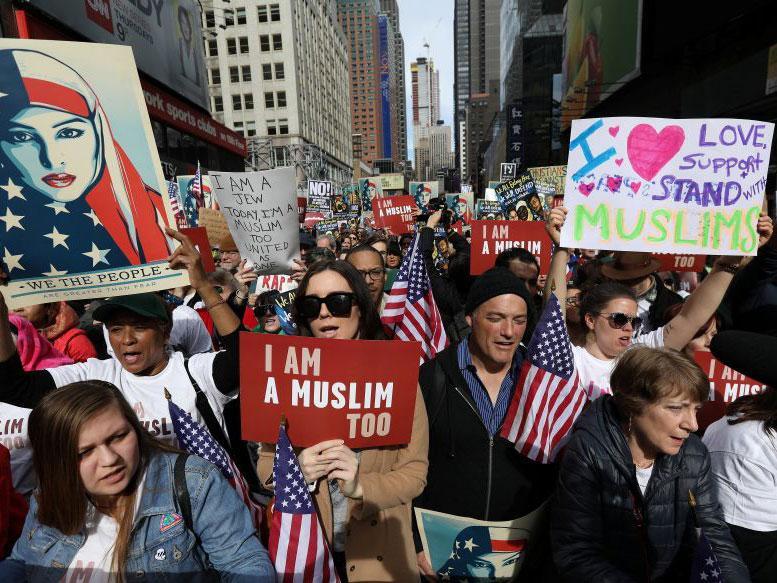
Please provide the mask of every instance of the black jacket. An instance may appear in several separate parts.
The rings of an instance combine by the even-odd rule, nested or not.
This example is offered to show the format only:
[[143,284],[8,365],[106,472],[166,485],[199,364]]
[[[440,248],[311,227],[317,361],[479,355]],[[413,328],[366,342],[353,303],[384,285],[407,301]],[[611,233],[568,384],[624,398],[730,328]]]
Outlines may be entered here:
[[688,501],[688,490],[696,496],[699,525],[712,545],[722,571],[722,580],[733,583],[750,581],[749,575],[728,529],[723,521],[710,476],[710,458],[705,446],[695,434],[689,437],[677,455],[657,457],[644,499],[636,480],[635,467],[611,397],[605,396],[595,400],[577,421],[559,468],[559,483],[551,518],[551,536],[556,567],[569,581],[605,583],[614,582],[689,581],[696,536]]
[[[552,494],[556,476],[556,465],[545,465],[534,462],[516,452],[513,444],[497,435],[491,438],[477,411],[477,407],[458,366],[456,345],[452,345],[421,367],[419,383],[425,400],[429,422],[429,466],[426,488],[414,502],[416,506],[441,512],[483,520],[500,521],[517,518],[534,510]],[[417,551],[421,550],[420,540],[414,525]]]

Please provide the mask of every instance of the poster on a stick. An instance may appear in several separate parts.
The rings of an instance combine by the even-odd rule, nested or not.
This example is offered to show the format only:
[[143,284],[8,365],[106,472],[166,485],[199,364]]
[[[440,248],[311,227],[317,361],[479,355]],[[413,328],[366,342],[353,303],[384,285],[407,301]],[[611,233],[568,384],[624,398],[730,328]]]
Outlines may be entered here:
[[470,270],[471,275],[479,275],[494,266],[497,256],[502,252],[515,247],[520,247],[528,250],[537,258],[540,268],[539,275],[548,275],[550,267],[551,255],[551,241],[545,230],[544,223],[536,222],[514,221],[477,220],[472,222],[472,230]]
[[242,429],[244,439],[260,442],[275,442],[281,416],[285,415],[290,439],[296,446],[307,447],[329,439],[343,439],[350,448],[376,447],[407,444],[412,432],[421,344],[414,342],[380,342],[381,359],[375,359],[376,341],[326,339],[262,334],[241,333],[240,356],[241,368],[240,372]]
[[757,223],[765,191],[774,124],[758,121],[731,119],[671,119],[618,117],[575,120],[572,125],[564,200],[569,212],[561,234],[561,245],[578,248],[689,254],[755,255],[758,247]]
[[333,190],[331,181],[308,181],[307,211],[312,212],[319,212],[327,216],[331,213],[332,197]]
[[415,207],[415,202],[413,197],[408,195],[396,195],[394,196],[374,199],[373,204],[375,227],[388,229],[394,235],[398,235],[414,232],[414,227],[415,219],[412,213]]
[[230,173],[210,172],[215,195],[241,257],[250,259],[255,265],[256,273],[265,274],[289,273],[294,265],[293,259],[300,257],[299,242],[299,213],[296,198],[296,182],[294,167],[284,167],[260,172]]
[[0,288],[10,308],[49,302],[131,294],[181,286],[189,282],[185,271],[169,270],[167,260],[177,243],[165,234],[165,226],[176,226],[133,55],[130,47],[88,43],[0,39],[0,207],[0,269],[7,274],[8,285]]
[[546,211],[543,201],[537,193],[532,177],[528,171],[524,171],[514,178],[501,183],[494,189],[507,220],[530,221],[544,221]]

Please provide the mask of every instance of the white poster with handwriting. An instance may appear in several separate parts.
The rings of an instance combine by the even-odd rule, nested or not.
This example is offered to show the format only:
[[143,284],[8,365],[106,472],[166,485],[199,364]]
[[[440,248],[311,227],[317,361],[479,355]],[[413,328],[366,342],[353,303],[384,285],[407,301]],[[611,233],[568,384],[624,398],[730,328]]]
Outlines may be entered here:
[[295,171],[291,166],[260,172],[231,173],[223,172],[209,172],[215,195],[228,226],[242,257],[250,259],[255,265],[256,271],[261,274],[276,274],[289,273],[294,264],[292,259],[300,257],[299,246],[299,218],[298,214]]

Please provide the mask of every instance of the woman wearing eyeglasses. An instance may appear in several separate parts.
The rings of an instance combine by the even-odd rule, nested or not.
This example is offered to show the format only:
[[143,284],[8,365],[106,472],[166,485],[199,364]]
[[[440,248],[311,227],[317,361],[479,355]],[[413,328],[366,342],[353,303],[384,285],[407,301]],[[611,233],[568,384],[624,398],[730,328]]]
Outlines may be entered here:
[[[711,272],[686,300],[678,314],[664,326],[646,334],[639,333],[642,320],[638,316],[637,298],[629,288],[614,282],[596,285],[581,294],[579,310],[581,321],[585,328],[585,342],[583,346],[573,346],[575,365],[582,384],[591,400],[612,392],[610,386],[610,377],[617,357],[630,347],[636,344],[657,348],[664,347],[683,350],[716,311],[739,266],[740,258],[723,256],[716,261]],[[546,299],[553,289],[563,309],[566,302],[566,271],[569,258],[569,250],[560,246],[560,233],[568,210],[562,206],[550,210],[545,228],[556,247],[550,267],[549,283],[546,287]],[[771,221],[762,218],[758,224],[759,246],[765,244],[771,235]]]
[[[301,468],[315,499],[341,581],[418,581],[418,573],[411,526],[411,502],[425,488],[427,471],[428,425],[423,396],[417,391],[411,440],[406,446],[352,450],[340,439],[329,440],[304,449],[298,455]],[[378,314],[363,275],[346,261],[319,261],[312,265],[298,287],[294,305],[294,315],[301,335],[336,340],[342,339],[379,340],[384,338]],[[258,466],[260,477],[267,486],[272,480],[274,445],[263,443]],[[376,355],[379,359],[380,344],[376,344]]]

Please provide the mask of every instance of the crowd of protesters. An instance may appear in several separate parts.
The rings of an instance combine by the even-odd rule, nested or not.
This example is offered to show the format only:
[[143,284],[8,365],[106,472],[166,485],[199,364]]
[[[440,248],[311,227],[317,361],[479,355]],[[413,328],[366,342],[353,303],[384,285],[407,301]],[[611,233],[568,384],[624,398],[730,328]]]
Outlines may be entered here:
[[[341,581],[503,580],[520,559],[519,581],[689,581],[700,528],[715,554],[718,580],[729,582],[777,582],[777,375],[777,248],[771,221],[764,213],[758,221],[759,249],[756,258],[714,257],[695,275],[661,272],[650,253],[565,249],[559,243],[567,209],[558,206],[547,215],[546,232],[555,249],[547,278],[533,254],[519,247],[504,251],[486,273],[471,276],[469,235],[452,228],[445,210],[430,213],[414,237],[357,226],[330,233],[300,232],[300,259],[283,288],[253,290],[258,277],[229,235],[214,248],[217,270],[206,274],[198,251],[184,234],[168,231],[180,244],[169,260],[170,268],[188,270],[190,286],[163,292],[30,306],[10,312],[0,294],[0,539],[0,581],[66,581],[203,580],[215,575],[226,581],[275,581],[273,564],[242,500],[213,464],[179,451],[163,389],[228,452],[256,495],[272,495],[275,445],[242,442],[240,427],[240,333],[295,334],[325,339],[360,339],[380,343],[393,341],[379,317],[405,257],[420,252],[450,345],[420,368],[410,442],[401,447],[349,448],[341,437],[296,452]],[[589,402],[557,462],[544,464],[527,459],[500,433],[535,324],[552,293],[558,298],[571,337],[574,366]],[[423,548],[413,506],[481,521],[507,521],[529,514],[547,503],[550,517],[525,552],[506,558],[469,545],[470,561],[455,543],[449,564],[465,573],[435,572]],[[710,394],[709,378],[692,359],[695,351],[711,351],[720,361],[764,384],[762,392],[739,398],[701,436],[696,414]],[[280,306],[281,296],[293,289],[290,314]]]

